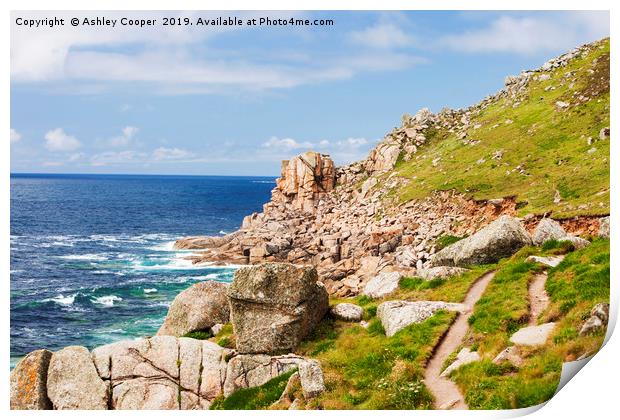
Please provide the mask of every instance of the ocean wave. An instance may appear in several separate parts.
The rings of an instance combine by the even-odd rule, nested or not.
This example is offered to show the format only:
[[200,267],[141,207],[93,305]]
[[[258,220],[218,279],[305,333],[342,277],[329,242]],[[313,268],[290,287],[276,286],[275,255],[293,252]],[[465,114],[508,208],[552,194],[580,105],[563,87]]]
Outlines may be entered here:
[[69,254],[71,255],[58,256],[58,258],[69,260],[81,260],[102,261],[106,260],[109,258],[105,255],[101,254]]
[[164,243],[152,246],[146,247],[146,249],[156,251],[165,251],[169,252],[174,250],[174,247],[175,241],[169,241]]
[[73,305],[74,302],[77,295],[77,292],[76,294],[72,294],[67,296],[60,294],[52,298],[47,298],[40,301],[42,302],[53,302],[63,306],[69,306]]
[[158,290],[155,288],[147,288],[143,289],[143,290],[145,294],[156,293]]
[[252,180],[251,183],[266,184],[274,184],[277,182],[274,180]]
[[90,300],[92,301],[90,302],[102,305],[108,307],[114,306],[114,303],[122,301],[123,299],[117,296],[113,295],[110,295],[106,296],[98,297]]

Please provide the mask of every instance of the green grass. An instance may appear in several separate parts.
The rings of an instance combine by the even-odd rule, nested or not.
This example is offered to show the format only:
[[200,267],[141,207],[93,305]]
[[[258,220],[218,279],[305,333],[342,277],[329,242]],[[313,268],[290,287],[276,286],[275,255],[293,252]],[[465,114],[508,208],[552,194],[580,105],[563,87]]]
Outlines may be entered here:
[[457,242],[466,237],[462,237],[450,235],[443,235],[438,238],[437,239],[435,245],[436,251],[438,251],[452,244]]
[[[598,140],[599,130],[610,125],[609,90],[609,38],[585,57],[573,60],[568,65],[551,72],[551,80],[530,82],[526,97],[514,108],[512,100],[502,99],[471,117],[471,127],[467,137],[481,142],[475,145],[465,145],[456,135],[437,128],[427,134],[427,143],[412,160],[400,162],[396,168],[398,174],[411,181],[392,192],[401,202],[423,198],[438,190],[456,190],[478,200],[515,196],[522,205],[518,214],[553,212],[554,217],[568,217],[578,215],[609,214],[609,168],[610,140],[597,141],[592,145],[587,144],[588,137]],[[574,92],[586,93],[591,100],[577,106]],[[566,110],[556,111],[555,104],[559,99],[574,104]],[[571,82],[565,79],[566,72],[575,72],[576,81],[570,89]],[[496,150],[504,150],[501,160],[491,159]],[[525,168],[525,175],[513,170],[520,165]],[[607,77],[606,84],[591,75],[590,70],[598,77]],[[556,189],[563,201],[554,203]],[[431,162],[438,157],[442,157],[436,167]],[[482,125],[477,130],[472,127],[477,124]],[[587,153],[593,147],[597,148],[593,153]]]
[[193,338],[195,339],[202,340],[206,340],[212,337],[213,336],[211,332],[212,331],[191,331],[193,332],[186,333],[183,337]]
[[460,386],[471,409],[504,409],[521,408],[543,403],[553,396],[559,382],[562,363],[596,352],[602,344],[605,332],[599,331],[587,336],[579,336],[578,332],[594,304],[609,301],[609,239],[596,239],[591,245],[583,249],[569,253],[557,267],[549,270],[546,286],[551,302],[550,307],[542,316],[541,322],[557,322],[550,343],[540,348],[521,348],[524,364],[519,369],[508,364],[496,365],[491,362],[497,353],[510,344],[508,340],[511,334],[527,320],[527,286],[532,273],[541,268],[524,262],[528,254],[547,255],[557,253],[564,249],[566,243],[550,242],[543,245],[544,249],[526,248],[504,262],[482,298],[478,302],[470,319],[471,328],[465,340],[465,344],[477,349],[484,359],[462,367],[451,374],[451,378]]
[[261,386],[242,389],[238,390],[226,398],[221,397],[214,400],[210,408],[213,410],[254,410],[266,408],[276,402],[282,394],[290,377],[297,370],[294,369],[270,380]]
[[456,317],[454,313],[440,311],[422,323],[409,326],[391,337],[387,338],[380,322],[376,317],[371,317],[368,329],[336,320],[325,320],[302,345],[299,353],[320,360],[324,372],[326,392],[318,398],[315,405],[328,409],[423,409],[430,408],[432,404],[432,397],[422,382],[424,364],[438,341]]
[[409,300],[438,300],[454,302],[462,302],[472,284],[483,274],[490,269],[490,265],[485,266],[476,266],[471,268],[471,270],[461,275],[453,276],[445,279],[440,278],[429,281],[419,278],[404,278],[400,281],[400,289],[390,296],[390,300],[396,299]]

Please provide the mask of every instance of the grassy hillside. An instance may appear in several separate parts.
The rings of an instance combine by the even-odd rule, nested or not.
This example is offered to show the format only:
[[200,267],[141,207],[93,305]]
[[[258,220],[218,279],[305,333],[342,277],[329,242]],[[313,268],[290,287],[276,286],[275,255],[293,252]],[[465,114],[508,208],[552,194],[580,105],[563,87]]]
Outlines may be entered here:
[[[466,138],[477,143],[468,144],[446,129],[432,127],[427,132],[428,141],[411,161],[400,161],[396,168],[399,175],[411,181],[405,185],[398,187],[392,192],[402,201],[425,197],[432,191],[454,189],[478,199],[492,199],[515,195],[520,205],[520,214],[553,212],[553,216],[560,218],[578,215],[609,214],[609,139],[599,140],[599,131],[610,124],[609,87],[609,38],[594,45],[590,52],[569,62],[567,66],[550,71],[548,80],[531,80],[522,98],[517,100],[505,97],[483,109],[472,112]],[[560,108],[555,104],[559,101],[570,103],[568,107]]]

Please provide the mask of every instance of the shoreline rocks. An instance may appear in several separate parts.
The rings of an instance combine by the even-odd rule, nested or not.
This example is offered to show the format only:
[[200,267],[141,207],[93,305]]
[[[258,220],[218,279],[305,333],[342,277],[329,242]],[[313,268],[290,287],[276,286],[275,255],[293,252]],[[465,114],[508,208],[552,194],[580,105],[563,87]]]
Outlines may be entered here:
[[244,267],[236,271],[233,283],[228,290],[231,312],[231,319],[236,336],[237,350],[241,353],[281,354],[293,351],[307,334],[311,332],[328,310],[328,296],[324,286],[319,282],[316,270],[310,267],[303,267],[282,263],[265,263],[256,266]]
[[224,324],[228,322],[230,317],[230,311],[226,292],[229,286],[224,283],[213,281],[208,281],[195,284],[178,294],[173,301],[164,320],[163,324],[158,331],[156,335],[165,336],[169,335],[179,337],[191,332],[208,330],[217,324]]
[[10,406],[11,410],[49,410],[53,408],[52,403],[48,397],[47,392],[47,372],[52,354],[49,350],[44,349],[34,351],[25,356],[15,367],[10,375]]

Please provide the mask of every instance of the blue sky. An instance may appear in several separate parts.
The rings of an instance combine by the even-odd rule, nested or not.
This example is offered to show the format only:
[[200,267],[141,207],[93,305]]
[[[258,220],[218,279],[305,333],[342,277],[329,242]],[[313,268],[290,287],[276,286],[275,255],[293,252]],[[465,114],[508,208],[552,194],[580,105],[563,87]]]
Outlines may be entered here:
[[[209,28],[201,27],[105,28],[63,27],[34,29],[15,25],[16,17],[42,19],[60,13],[13,12],[11,34],[11,172],[249,175],[278,175],[281,160],[310,149],[330,153],[339,165],[360,159],[393,127],[399,125],[400,116],[427,107],[436,112],[444,107],[463,108],[502,88],[505,76],[539,66],[548,59],[581,44],[609,35],[609,14],[605,12],[168,12],[164,14],[190,18],[229,15],[245,19],[262,16],[334,19],[333,27],[273,27]],[[127,16],[162,19],[162,12],[62,12],[66,18],[105,16],[116,19]]]

